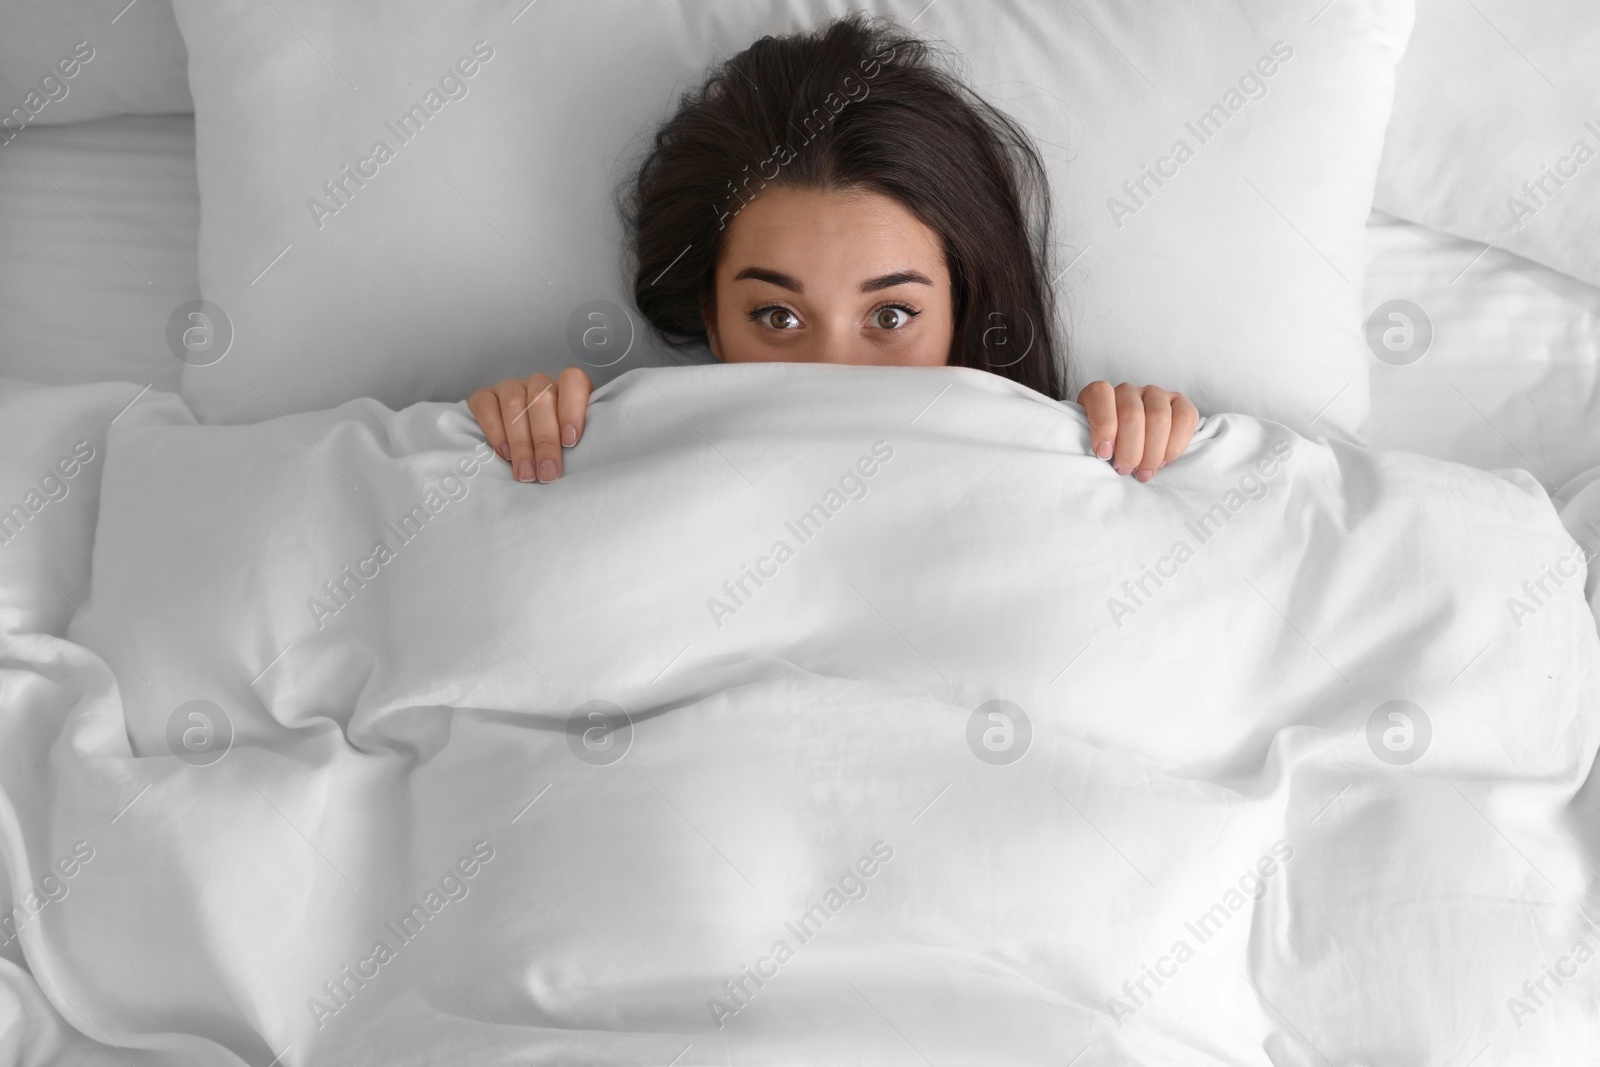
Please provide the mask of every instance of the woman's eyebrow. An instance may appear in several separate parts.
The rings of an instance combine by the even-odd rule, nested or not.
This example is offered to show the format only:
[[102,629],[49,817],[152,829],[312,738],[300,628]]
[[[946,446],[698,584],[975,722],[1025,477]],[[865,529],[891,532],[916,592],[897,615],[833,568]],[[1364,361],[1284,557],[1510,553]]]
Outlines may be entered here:
[[[742,269],[732,277],[734,281],[749,279],[767,282],[799,294],[804,294],[804,286],[798,279],[780,272],[760,267],[750,266]],[[860,287],[861,293],[870,293],[904,284],[915,283],[932,286],[932,282],[927,276],[917,271],[907,269],[887,274],[863,282]]]
[[917,283],[932,286],[932,282],[928,277],[919,272],[912,270],[902,270],[875,278],[862,283],[859,290],[863,293],[870,293],[908,283]]
[[742,269],[734,276],[733,281],[748,279],[764,281],[789,290],[798,294],[804,294],[804,288],[801,282],[791,276],[769,269],[751,266]]

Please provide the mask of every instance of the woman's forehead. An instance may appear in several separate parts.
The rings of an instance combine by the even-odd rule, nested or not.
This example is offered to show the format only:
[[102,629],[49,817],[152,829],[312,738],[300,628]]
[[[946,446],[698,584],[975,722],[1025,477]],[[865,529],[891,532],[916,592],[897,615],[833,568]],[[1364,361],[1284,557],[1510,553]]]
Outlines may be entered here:
[[768,189],[744,207],[732,221],[724,245],[719,274],[730,280],[740,273],[789,288],[785,281],[797,281],[802,289],[822,277],[854,287],[875,282],[898,273],[917,273],[937,284],[947,284],[941,238],[900,203],[881,193],[857,190],[829,192],[794,189]]

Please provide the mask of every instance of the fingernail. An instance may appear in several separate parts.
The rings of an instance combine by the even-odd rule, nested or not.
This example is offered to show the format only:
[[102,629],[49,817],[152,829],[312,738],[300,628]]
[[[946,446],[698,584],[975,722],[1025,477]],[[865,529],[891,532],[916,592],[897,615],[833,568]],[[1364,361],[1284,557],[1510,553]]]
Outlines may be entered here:
[[575,427],[568,425],[563,425],[561,432],[561,439],[564,446],[571,447],[576,444],[577,434]]
[[539,481],[547,483],[555,480],[557,476],[557,472],[556,465],[553,460],[546,459],[539,464]]
[[1141,468],[1135,473],[1135,477],[1142,482],[1147,482],[1153,477],[1154,471],[1146,468]]
[[501,443],[496,450],[502,459],[509,460],[510,456],[508,445]]
[[533,480],[534,474],[533,464],[531,460],[525,459],[517,463],[516,477],[518,481],[527,482]]
[[1114,468],[1119,475],[1127,475],[1131,469],[1125,466],[1119,466]]
[[1096,456],[1104,460],[1111,457],[1113,450],[1113,445],[1109,442],[1102,442],[1094,448]]

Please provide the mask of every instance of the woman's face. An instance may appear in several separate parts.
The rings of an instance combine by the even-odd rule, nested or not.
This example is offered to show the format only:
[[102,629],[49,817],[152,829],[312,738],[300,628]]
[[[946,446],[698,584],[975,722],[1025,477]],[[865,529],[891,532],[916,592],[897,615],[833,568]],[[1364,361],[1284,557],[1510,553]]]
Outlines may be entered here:
[[940,237],[891,197],[868,191],[825,192],[784,188],[766,189],[731,220],[715,277],[715,308],[704,315],[712,353],[723,362],[808,362],[885,365],[935,366],[947,363],[954,333],[950,282]]

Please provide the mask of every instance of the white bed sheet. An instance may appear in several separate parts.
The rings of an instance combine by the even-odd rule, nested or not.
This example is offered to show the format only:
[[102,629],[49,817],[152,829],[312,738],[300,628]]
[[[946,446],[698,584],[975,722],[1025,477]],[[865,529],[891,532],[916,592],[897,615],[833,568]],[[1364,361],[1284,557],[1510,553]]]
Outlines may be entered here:
[[197,263],[199,208],[192,115],[134,116],[54,127],[32,127],[0,151],[0,376],[56,385],[118,380],[175,390],[181,364],[166,345],[167,319],[178,305],[198,296]]
[[[519,487],[489,461],[461,405],[423,404],[395,414],[370,401],[244,428],[117,424],[109,436],[92,593],[71,638],[0,635],[1,846],[19,900],[56,864],[76,873],[20,925],[51,1010],[18,971],[0,970],[40,1047],[62,1035],[54,1009],[144,1064],[737,1063],[1319,1063],[1571,1064],[1596,1043],[1598,970],[1586,967],[1547,1003],[1506,1006],[1582,933],[1592,869],[1563,815],[1593,821],[1589,800],[1567,803],[1594,757],[1600,642],[1571,584],[1518,623],[1503,598],[1570,545],[1533,480],[1302,439],[1274,424],[1232,415],[1206,421],[1192,449],[1149,487],[1118,477],[1089,455],[1082,414],[975,371],[747,366],[640,371],[604,387],[562,483]],[[726,990],[868,848],[888,865],[758,996],[725,1004]],[[1418,760],[1380,757],[1372,715],[1402,695],[1436,724]],[[997,696],[1023,707],[1033,724],[1025,759],[974,730],[974,707]],[[596,759],[580,711],[596,698],[634,713],[625,760]],[[213,701],[233,749],[173,740],[194,699]],[[386,928],[416,900],[440,916],[413,944]],[[717,588],[744,560],[769,579],[740,598]],[[1149,564],[1171,579],[1140,597],[1117,589]],[[1176,574],[1157,559],[1177,538],[1201,545]],[[1259,862],[1258,901],[1225,896]],[[1200,915],[1241,912],[1214,940]],[[1134,596],[1135,614],[1112,612],[1107,596]],[[766,570],[774,537],[797,546]]]
[[1600,289],[1507,252],[1377,212],[1370,219],[1365,308],[1369,314],[1390,300],[1407,300],[1422,308],[1433,328],[1432,342],[1420,359],[1402,366],[1373,359],[1371,412],[1363,431],[1372,446],[1412,451],[1487,469],[1522,468],[1535,475],[1552,494],[1585,469],[1600,466]]

